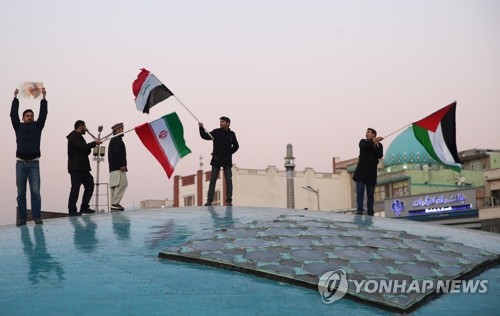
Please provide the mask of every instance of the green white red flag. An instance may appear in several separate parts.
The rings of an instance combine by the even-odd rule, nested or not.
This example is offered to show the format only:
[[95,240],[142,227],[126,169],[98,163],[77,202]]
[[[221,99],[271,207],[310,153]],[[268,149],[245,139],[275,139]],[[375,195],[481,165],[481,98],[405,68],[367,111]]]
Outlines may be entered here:
[[413,131],[416,138],[423,146],[429,154],[431,156],[437,161],[446,166],[458,172],[461,172],[461,165],[458,156],[456,141],[456,122],[455,118],[456,110],[456,102],[453,103],[412,124]]
[[140,139],[144,145],[153,155],[161,165],[169,178],[170,178],[178,161],[192,151],[186,146],[183,134],[183,126],[177,114],[173,112],[162,117],[154,121],[137,126],[135,130]]

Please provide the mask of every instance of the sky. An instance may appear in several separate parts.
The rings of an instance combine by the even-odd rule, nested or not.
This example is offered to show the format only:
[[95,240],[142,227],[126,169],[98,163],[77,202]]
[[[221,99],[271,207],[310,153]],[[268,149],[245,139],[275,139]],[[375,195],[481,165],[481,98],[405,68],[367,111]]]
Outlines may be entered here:
[[[286,145],[292,143],[297,171],[309,167],[318,172],[332,172],[332,158],[351,159],[358,155],[358,143],[368,127],[376,128],[380,136],[387,135],[457,100],[457,146],[459,151],[474,148],[500,149],[500,142],[495,132],[500,114],[500,1],[490,0],[357,1],[331,0],[174,1],[166,0],[11,1],[0,0],[0,35],[1,47],[0,96],[4,111],[0,116],[1,140],[0,224],[14,224],[16,204],[15,161],[16,142],[9,115],[14,90],[23,81],[41,81],[46,88],[49,111],[41,146],[42,211],[66,212],[70,181],[67,171],[67,138],[76,120],[83,119],[92,134],[97,135],[98,126],[104,126],[103,135],[110,133],[113,123],[124,122],[126,130],[176,111],[184,126],[186,143],[192,152],[177,164],[174,175],[190,175],[200,168],[200,156],[204,170],[208,172],[212,144],[199,137],[197,120],[202,121],[209,131],[218,127],[220,116],[229,116],[241,147],[232,159],[238,168],[265,169],[272,164],[283,170]],[[132,131],[123,137],[127,150],[129,185],[121,204],[127,207],[139,206],[141,200],[173,198],[173,182]],[[136,110],[131,86],[143,66],[155,74],[175,95],[152,108],[148,116]],[[20,112],[30,107],[38,117],[39,101],[20,98]],[[107,160],[99,164],[99,183],[109,182]],[[386,149],[397,134],[384,139]],[[97,162],[91,161],[95,179]],[[193,117],[178,100],[193,113]]]

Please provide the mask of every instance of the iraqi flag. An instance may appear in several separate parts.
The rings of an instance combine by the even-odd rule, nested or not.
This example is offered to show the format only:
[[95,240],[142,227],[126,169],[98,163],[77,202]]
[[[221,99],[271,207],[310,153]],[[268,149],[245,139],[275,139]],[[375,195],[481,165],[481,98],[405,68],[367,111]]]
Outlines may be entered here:
[[461,165],[458,156],[456,142],[456,123],[455,118],[456,106],[456,102],[455,102],[435,112],[421,120],[413,123],[412,127],[416,138],[423,146],[429,154],[431,156],[437,161],[458,172],[461,172]]
[[138,110],[149,114],[149,109],[158,103],[163,101],[174,94],[162,83],[152,74],[147,70],[143,68],[132,85],[132,89],[135,96],[135,100],[136,106]]
[[183,126],[177,114],[174,112],[164,116],[161,118],[149,123],[146,123],[135,128],[137,134],[144,145],[153,155],[161,165],[165,171],[169,179],[173,173],[175,166],[180,159],[190,153],[192,151],[186,146],[183,134]]

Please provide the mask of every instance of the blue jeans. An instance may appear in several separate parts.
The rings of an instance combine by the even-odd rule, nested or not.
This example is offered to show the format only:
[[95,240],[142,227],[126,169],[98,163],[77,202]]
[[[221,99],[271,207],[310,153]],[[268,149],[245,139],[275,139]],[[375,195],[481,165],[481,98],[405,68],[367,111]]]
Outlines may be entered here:
[[368,185],[361,181],[356,181],[356,193],[357,209],[356,214],[362,214],[364,210],[363,211],[364,195],[365,188],[366,186],[367,200],[367,214],[373,216],[374,214],[374,201],[375,185]]
[[16,174],[17,196],[17,211],[19,219],[26,220],[27,205],[26,198],[27,182],[29,182],[32,214],[33,218],[41,218],[41,207],[40,184],[39,160],[29,161],[16,161]]
[[[232,193],[233,189],[232,182],[232,167],[230,166],[224,166],[223,169],[224,175],[226,182],[226,202],[231,202],[232,200]],[[207,196],[207,202],[212,202],[214,197],[215,189],[216,182],[219,174],[220,168],[221,167],[218,167],[212,166],[211,176],[210,181],[209,188]]]

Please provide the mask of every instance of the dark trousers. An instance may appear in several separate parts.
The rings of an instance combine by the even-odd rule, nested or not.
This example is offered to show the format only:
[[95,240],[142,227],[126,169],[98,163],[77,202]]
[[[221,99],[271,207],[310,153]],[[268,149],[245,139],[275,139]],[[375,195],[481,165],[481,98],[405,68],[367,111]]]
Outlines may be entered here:
[[76,206],[79,195],[80,187],[82,184],[84,187],[84,191],[81,204],[80,211],[85,210],[89,208],[89,203],[93,193],[94,189],[94,181],[93,177],[90,172],[86,171],[74,171],[70,172],[71,180],[71,188],[68,203],[68,209],[69,213],[73,213],[77,212],[77,206]]
[[[232,167],[230,166],[224,166],[222,167],[223,169],[224,175],[226,182],[226,202],[232,202],[232,194],[233,190],[232,181]],[[212,166],[211,176],[210,181],[209,188],[207,196],[207,202],[212,202],[214,197],[215,189],[215,187],[219,172],[221,167]]]
[[356,195],[357,207],[356,214],[360,215],[363,214],[364,192],[366,186],[367,200],[367,214],[373,216],[374,214],[374,199],[375,185],[368,185],[361,181],[356,181]]

